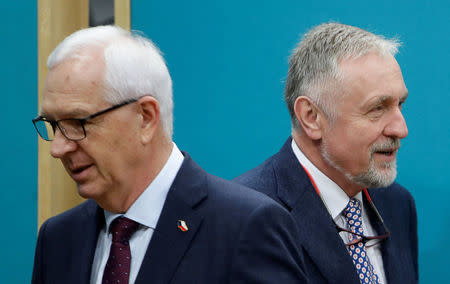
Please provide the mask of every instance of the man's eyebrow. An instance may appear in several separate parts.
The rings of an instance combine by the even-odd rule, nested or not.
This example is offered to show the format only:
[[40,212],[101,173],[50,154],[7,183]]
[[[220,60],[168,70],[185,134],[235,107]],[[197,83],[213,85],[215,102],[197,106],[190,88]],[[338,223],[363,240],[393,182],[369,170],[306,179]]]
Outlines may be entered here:
[[48,119],[52,119],[52,115],[48,114],[45,110],[40,109],[39,113],[38,111],[38,116]]
[[382,96],[377,96],[373,101],[369,102],[368,106],[372,106],[380,104],[385,103],[385,102],[393,99],[392,96],[386,95],[380,95]]
[[[377,97],[375,97],[377,98],[368,104],[371,105],[376,105],[384,103],[390,101],[394,100],[394,97],[390,95],[382,95]],[[405,92],[403,96],[400,98],[400,102],[405,102],[408,96],[408,92]]]
[[43,110],[40,111],[39,116],[50,119],[54,119],[56,117],[59,119],[78,118],[82,118],[88,116],[89,116],[90,113],[84,109],[79,108],[75,108],[75,109],[67,111],[66,111],[63,113],[50,114]]

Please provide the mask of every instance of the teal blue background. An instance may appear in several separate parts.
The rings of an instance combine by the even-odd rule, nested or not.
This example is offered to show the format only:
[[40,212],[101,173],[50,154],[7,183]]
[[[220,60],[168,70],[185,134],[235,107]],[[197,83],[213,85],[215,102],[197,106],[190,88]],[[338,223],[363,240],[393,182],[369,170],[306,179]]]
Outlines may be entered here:
[[0,181],[0,198],[2,221],[0,227],[0,242],[1,246],[0,261],[0,283],[30,283],[37,231],[37,140],[31,120],[37,113],[37,1],[2,1],[1,36],[0,52],[2,59],[2,65],[0,69],[1,98],[2,112],[1,118],[2,134],[1,138]]
[[302,34],[311,27],[323,22],[335,21],[358,26],[388,37],[398,36],[404,44],[397,58],[410,94],[404,109],[410,135],[404,140],[399,155],[399,182],[408,188],[416,200],[419,222],[420,283],[444,283],[447,279],[447,259],[449,255],[450,211],[446,209],[450,201],[447,184],[449,151],[449,109],[450,23],[449,18],[450,2],[446,1],[288,1],[241,1],[235,0],[221,1],[199,0],[195,1],[132,1],[132,28],[142,31],[156,43],[164,53],[174,82],[175,121],[174,140],[180,148],[188,151],[197,162],[210,172],[226,178],[232,178],[257,165],[280,148],[290,133],[289,117],[282,98],[288,56]]
[[[404,44],[398,57],[410,94],[404,110],[410,133],[399,154],[399,172],[398,181],[408,188],[416,199],[419,218],[420,268],[421,283],[444,283],[447,279],[447,258],[449,254],[450,212],[445,209],[450,200],[446,183],[449,154],[449,82],[450,50],[449,21],[450,1],[338,1],[246,1],[152,1],[132,0],[132,28],[143,32],[155,41],[165,54],[174,82],[175,118],[175,140],[180,148],[186,150],[207,170],[222,177],[231,178],[257,165],[280,148],[290,133],[289,118],[282,97],[289,53],[307,29],[322,22],[335,21],[358,26],[389,37],[398,36]],[[0,78],[3,89],[3,124],[0,170],[0,199],[4,219],[0,231],[1,254],[0,271],[4,283],[30,283],[37,227],[37,138],[30,120],[37,114],[37,1],[3,1],[2,42],[0,49],[3,58]]]

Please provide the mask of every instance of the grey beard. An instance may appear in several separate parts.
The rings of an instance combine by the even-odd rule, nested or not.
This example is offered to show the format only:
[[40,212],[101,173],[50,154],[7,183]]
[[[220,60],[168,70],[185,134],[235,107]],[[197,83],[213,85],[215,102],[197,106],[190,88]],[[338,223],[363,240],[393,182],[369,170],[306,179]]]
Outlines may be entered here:
[[394,148],[400,148],[400,140],[398,139],[390,138],[389,140],[383,143],[376,144],[372,145],[369,155],[369,165],[368,170],[364,172],[357,175],[353,175],[347,172],[334,161],[328,153],[325,144],[322,144],[321,150],[323,158],[327,161],[329,165],[336,169],[340,172],[345,175],[348,180],[363,187],[371,188],[375,188],[386,187],[392,184],[396,178],[397,172],[396,160],[389,162],[385,162],[380,166],[384,169],[381,170],[376,166],[373,158],[373,154],[378,151],[381,151]]

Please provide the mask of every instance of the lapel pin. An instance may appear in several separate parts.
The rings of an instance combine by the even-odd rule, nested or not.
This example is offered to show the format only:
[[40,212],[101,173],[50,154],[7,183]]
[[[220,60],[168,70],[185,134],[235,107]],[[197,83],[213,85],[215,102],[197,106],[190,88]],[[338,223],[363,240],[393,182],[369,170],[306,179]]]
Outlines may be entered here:
[[184,232],[188,231],[188,227],[185,221],[183,220],[178,220],[177,225],[177,226],[180,230]]

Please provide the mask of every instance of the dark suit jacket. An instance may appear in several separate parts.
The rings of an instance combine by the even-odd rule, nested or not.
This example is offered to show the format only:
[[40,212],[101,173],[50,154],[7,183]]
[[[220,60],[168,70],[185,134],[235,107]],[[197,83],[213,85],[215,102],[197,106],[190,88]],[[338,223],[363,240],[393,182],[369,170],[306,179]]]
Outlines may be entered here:
[[[332,219],[315,190],[309,178],[292,151],[290,138],[279,152],[265,161],[264,163],[235,179],[238,182],[266,194],[281,204],[290,211],[298,226],[300,233],[298,243],[303,245],[307,253],[305,269],[312,283],[352,283],[359,284],[355,268],[346,248],[335,227]],[[387,188],[369,189],[370,196],[391,233],[390,237],[382,243],[381,249],[383,258],[384,268],[388,283],[418,283],[417,246],[417,222],[415,205],[412,196],[402,187],[395,183]],[[381,231],[381,224],[377,222],[372,224],[376,230]],[[371,220],[378,220],[372,216]]]
[[[295,244],[297,233],[295,223],[287,211],[264,195],[240,185],[226,181],[206,173],[186,154],[184,161],[169,191],[161,215],[142,264],[135,283],[263,283],[306,283],[302,268],[303,258]],[[105,223],[103,211],[94,201],[90,200],[45,222],[40,229],[36,251],[32,283],[80,284],[89,282],[95,249],[99,232]],[[176,227],[178,219],[186,221],[189,231],[183,232]]]

